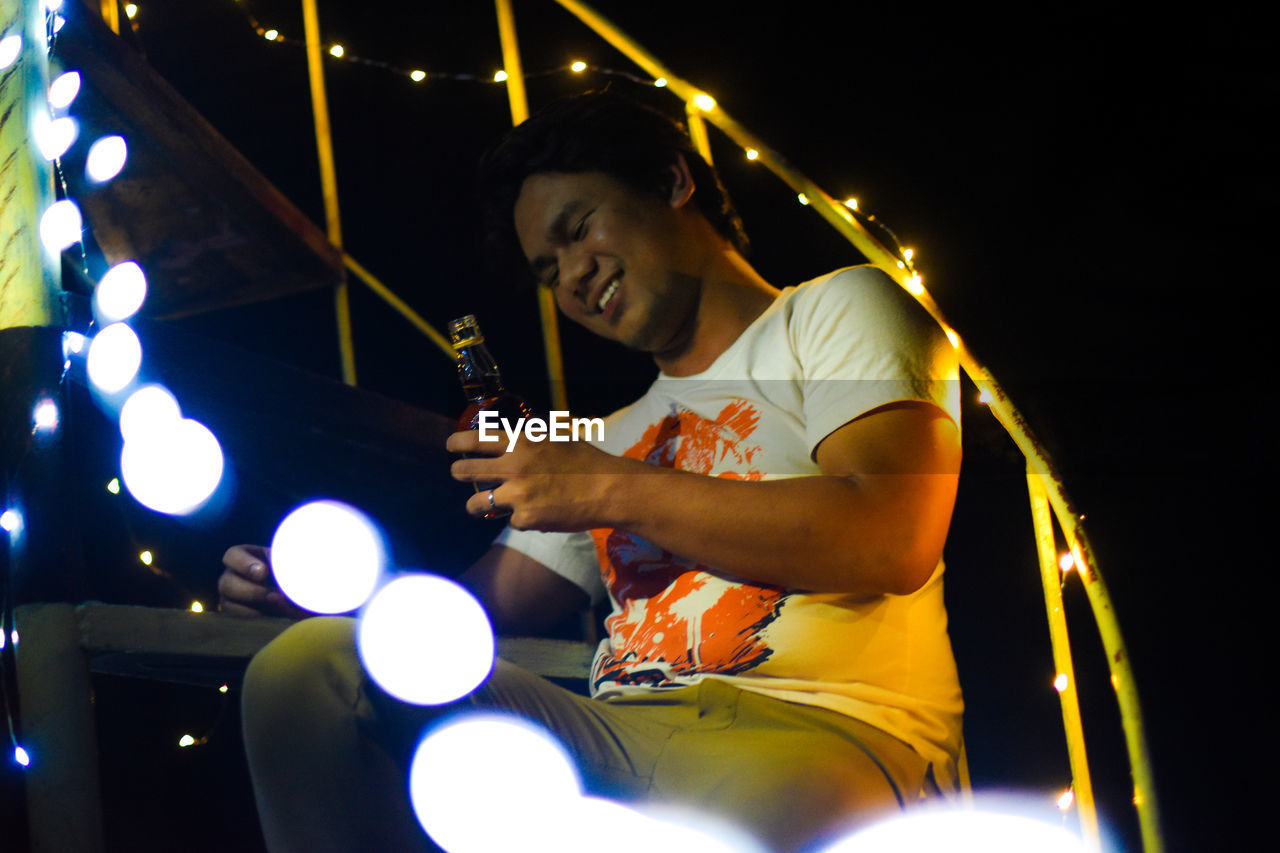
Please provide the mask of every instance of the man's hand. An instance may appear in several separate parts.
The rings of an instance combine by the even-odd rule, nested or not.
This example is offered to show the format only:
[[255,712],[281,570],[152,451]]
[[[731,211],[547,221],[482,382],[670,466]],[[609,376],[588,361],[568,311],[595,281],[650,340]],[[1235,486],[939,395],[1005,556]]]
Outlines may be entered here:
[[510,512],[509,524],[514,528],[565,532],[582,531],[610,523],[605,509],[610,502],[618,474],[652,472],[652,466],[607,454],[584,442],[531,442],[522,436],[508,453],[505,442],[480,442],[478,430],[453,433],[445,445],[450,452],[474,456],[455,461],[450,469],[454,479],[465,482],[499,485],[480,492],[468,499],[466,509],[471,515],[482,517],[497,510]]
[[313,615],[297,606],[279,591],[271,576],[269,548],[257,545],[239,545],[228,548],[223,557],[224,570],[218,581],[219,611],[238,616],[281,616],[298,619]]

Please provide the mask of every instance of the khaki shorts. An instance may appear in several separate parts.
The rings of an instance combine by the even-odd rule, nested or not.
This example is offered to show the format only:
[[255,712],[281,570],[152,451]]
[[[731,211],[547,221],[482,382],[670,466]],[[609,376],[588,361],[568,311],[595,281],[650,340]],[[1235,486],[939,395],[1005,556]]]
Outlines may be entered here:
[[421,708],[394,701],[366,679],[355,652],[353,619],[324,617],[305,620],[287,630],[254,659],[245,678],[243,708],[246,747],[264,831],[271,850],[428,849],[406,802],[405,765],[424,727],[443,715],[470,707],[512,712],[540,724],[557,736],[575,759],[588,793],[626,801],[638,800],[702,810],[736,824],[775,850],[801,849],[916,802],[927,786],[927,765],[909,746],[876,728],[833,711],[754,694],[712,677],[695,685],[603,700],[585,698],[499,659],[488,681],[455,707]]

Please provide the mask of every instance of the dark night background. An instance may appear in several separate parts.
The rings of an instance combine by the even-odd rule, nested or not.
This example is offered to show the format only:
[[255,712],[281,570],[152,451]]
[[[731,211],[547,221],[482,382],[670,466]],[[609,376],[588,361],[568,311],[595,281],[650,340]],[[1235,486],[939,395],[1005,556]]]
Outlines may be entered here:
[[[598,9],[838,199],[851,195],[916,251],[916,265],[947,318],[1007,391],[1052,453],[1081,512],[1125,633],[1144,707],[1168,850],[1215,850],[1242,847],[1262,789],[1259,744],[1267,743],[1257,692],[1255,608],[1271,592],[1261,490],[1273,474],[1264,403],[1270,348],[1257,295],[1271,279],[1259,214],[1276,190],[1256,116],[1275,107],[1277,76],[1256,23],[1226,6],[1205,10],[1193,21],[1123,9],[1055,5],[1014,10],[795,2],[753,8],[737,2],[597,2]],[[329,60],[326,69],[346,249],[439,328],[459,313],[478,313],[504,371],[529,398],[545,401],[533,297],[511,294],[488,275],[471,211],[469,180],[477,155],[510,124],[505,89],[489,83],[433,80],[418,85],[379,68]],[[982,407],[966,408],[966,471],[947,557],[952,629],[968,705],[966,734],[975,784],[1052,798],[1068,778],[1020,456]],[[270,44],[251,30],[244,12],[300,41],[301,13],[297,0],[154,0],[141,4],[134,39],[157,70],[314,222],[324,223],[303,53],[299,43]],[[212,721],[224,700],[180,688],[146,688],[106,678],[98,685],[105,772],[119,772],[118,810],[110,828],[134,850],[190,824],[189,850],[249,844],[255,830],[241,787],[234,705],[204,752],[170,749],[177,733]],[[320,2],[321,32],[353,54],[406,68],[491,75],[501,62],[492,3]],[[863,259],[781,183],[711,128],[714,158],[748,225],[756,267],[777,286],[794,283]],[[355,281],[351,287],[360,386],[448,414],[461,408],[450,363]],[[330,296],[319,292],[182,320],[180,327],[325,374],[339,373]],[[1117,848],[1137,849],[1120,727],[1083,595],[1074,579],[1067,590],[1090,754],[1104,822]],[[565,68],[572,59],[633,73],[638,71],[550,0],[520,0],[516,12],[526,73]],[[598,415],[638,395],[653,369],[645,358],[613,351],[563,327],[571,406]],[[212,601],[221,546],[270,534],[269,518],[170,570],[187,590]],[[612,78],[561,71],[529,79],[531,107]],[[177,533],[145,518],[159,540]]]

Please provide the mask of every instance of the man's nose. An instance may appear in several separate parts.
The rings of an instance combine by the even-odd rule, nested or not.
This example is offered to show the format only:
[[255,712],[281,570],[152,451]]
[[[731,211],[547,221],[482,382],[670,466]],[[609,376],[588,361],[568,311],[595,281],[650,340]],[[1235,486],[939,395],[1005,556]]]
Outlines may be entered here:
[[588,252],[569,249],[564,252],[559,262],[562,286],[566,287],[569,292],[579,304],[584,305],[591,289],[591,283],[594,277],[596,269],[596,264],[593,256]]

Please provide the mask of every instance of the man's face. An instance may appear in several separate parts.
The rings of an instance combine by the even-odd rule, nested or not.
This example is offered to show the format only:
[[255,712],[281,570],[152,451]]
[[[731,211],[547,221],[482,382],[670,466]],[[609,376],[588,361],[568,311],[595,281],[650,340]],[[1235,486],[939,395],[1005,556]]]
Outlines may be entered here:
[[566,316],[596,334],[635,349],[660,354],[678,349],[689,332],[700,292],[683,235],[678,208],[655,193],[641,193],[603,173],[538,173],[525,180],[514,208],[516,233],[540,285],[552,287],[559,308]]

